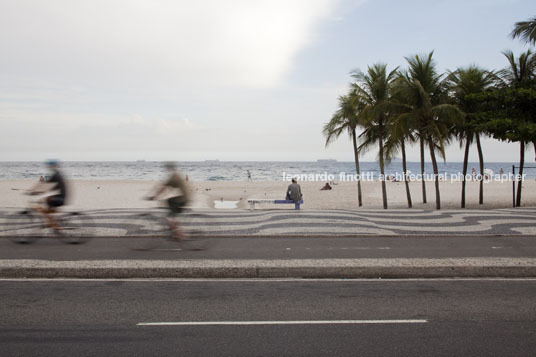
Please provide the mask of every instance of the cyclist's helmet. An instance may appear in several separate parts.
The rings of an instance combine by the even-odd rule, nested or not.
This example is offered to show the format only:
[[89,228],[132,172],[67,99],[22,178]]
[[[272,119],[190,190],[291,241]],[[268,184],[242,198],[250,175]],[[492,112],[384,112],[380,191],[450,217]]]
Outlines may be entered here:
[[176,168],[176,163],[172,161],[167,161],[164,163],[164,167],[169,170],[175,170]]
[[46,166],[51,167],[49,168],[54,168],[59,166],[59,161],[55,159],[50,159],[45,161]]

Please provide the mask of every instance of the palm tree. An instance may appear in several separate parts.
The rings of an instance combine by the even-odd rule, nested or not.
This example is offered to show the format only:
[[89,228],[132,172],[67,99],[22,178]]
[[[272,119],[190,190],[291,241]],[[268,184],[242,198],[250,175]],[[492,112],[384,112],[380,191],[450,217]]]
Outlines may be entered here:
[[[400,151],[402,158],[402,166],[404,178],[408,208],[412,208],[412,201],[408,177],[406,151],[406,141],[411,142],[415,142],[415,139],[412,133],[412,129],[413,125],[408,121],[412,118],[401,113],[401,115],[396,115],[392,117],[388,124],[389,139],[387,140],[386,147],[386,157],[392,157]],[[404,108],[402,104],[400,108]]]
[[[509,66],[502,70],[497,74],[503,79],[506,85],[515,88],[527,88],[534,87],[536,78],[536,54],[531,52],[529,49],[516,59],[512,51],[504,51],[503,53],[509,62]],[[520,158],[519,175],[523,175],[524,161],[525,147],[527,143],[525,140],[520,140]],[[521,183],[518,187],[516,197],[516,205],[521,206],[521,195],[522,187]]]
[[[497,83],[498,78],[494,72],[487,71],[474,65],[464,68],[460,68],[455,71],[450,73],[447,79],[455,102],[465,114],[465,119],[456,129],[457,135],[460,141],[461,148],[465,139],[464,161],[463,166],[461,208],[465,208],[465,194],[469,149],[472,143],[476,142],[479,159],[480,173],[482,178],[484,174],[484,165],[483,154],[480,139],[480,132],[477,124],[471,115],[475,110],[472,104],[465,99],[467,95],[474,94],[480,94],[488,90],[492,89],[493,85]],[[479,204],[483,204],[483,189],[484,181],[480,179]]]
[[362,193],[360,179],[360,172],[359,155],[357,141],[356,129],[360,124],[359,112],[360,108],[359,98],[355,94],[355,93],[352,89],[349,94],[345,95],[339,97],[339,108],[333,115],[330,121],[324,125],[323,134],[326,139],[326,147],[346,131],[352,139],[357,178],[358,196],[358,204],[360,208],[362,205]]
[[514,28],[510,35],[514,39],[517,37],[519,37],[529,44],[536,45],[536,17],[534,17],[526,21],[521,21],[516,23]]
[[378,63],[368,67],[367,74],[355,69],[352,73],[352,77],[357,81],[353,85],[354,90],[362,105],[361,112],[360,112],[365,130],[360,136],[364,141],[359,148],[360,152],[371,146],[377,142],[379,148],[378,155],[380,170],[382,190],[383,208],[388,209],[385,176],[385,142],[387,134],[387,123],[389,116],[390,102],[390,91],[393,79],[395,78],[397,69],[387,73],[387,64]]
[[406,93],[411,109],[405,116],[410,117],[416,126],[414,130],[420,142],[421,158],[421,172],[423,180],[423,203],[425,203],[424,156],[424,145],[428,146],[433,167],[436,198],[436,209],[441,209],[438,170],[436,152],[444,159],[445,155],[445,144],[449,143],[453,125],[464,117],[462,113],[455,105],[446,103],[446,88],[445,83],[441,81],[442,75],[437,73],[432,51],[427,55],[417,55],[407,58],[409,69],[400,75],[401,87]]
[[503,52],[503,54],[507,59],[509,63],[508,67],[498,72],[498,75],[505,81],[506,85],[518,88],[527,88],[534,85],[536,64],[536,55],[530,49],[523,53],[516,59],[514,53],[509,50]]

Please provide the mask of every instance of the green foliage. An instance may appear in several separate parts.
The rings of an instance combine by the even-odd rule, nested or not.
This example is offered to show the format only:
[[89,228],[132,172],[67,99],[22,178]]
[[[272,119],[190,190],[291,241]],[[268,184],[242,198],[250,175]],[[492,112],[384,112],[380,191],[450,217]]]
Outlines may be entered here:
[[[360,116],[362,119],[364,130],[359,137],[363,141],[359,149],[362,152],[379,142],[382,146],[385,144],[383,142],[388,134],[386,126],[389,118],[392,114],[390,99],[392,83],[397,73],[397,69],[387,72],[387,65],[380,63],[369,66],[367,73],[364,73],[358,70],[352,72],[352,76],[356,81],[352,86],[362,105],[360,109]],[[380,157],[380,153],[384,147],[379,150],[379,159],[383,161],[384,157]]]
[[339,108],[333,115],[330,121],[323,126],[323,134],[326,139],[325,145],[327,146],[339,137],[343,132],[347,132],[351,137],[356,129],[361,124],[359,114],[361,105],[360,98],[355,95],[355,91],[352,90],[346,95],[339,97]]
[[487,133],[494,138],[499,140],[513,142],[522,141],[531,142],[536,140],[536,90],[531,88],[504,88],[490,92],[479,94],[468,95],[465,99],[480,107],[481,111],[473,114],[475,121],[478,122],[479,128]]
[[516,23],[514,28],[510,35],[513,39],[518,37],[524,40],[524,42],[534,45],[536,44],[536,17],[534,17],[526,21],[521,21]]
[[[328,123],[324,125],[323,133],[326,138],[326,146],[346,131],[353,138],[356,163],[358,154],[379,143],[380,169],[383,174],[384,163],[399,151],[405,156],[405,142],[420,142],[421,161],[424,162],[424,147],[428,146],[434,169],[437,175],[436,152],[445,160],[445,146],[454,138],[458,139],[461,147],[465,143],[464,171],[466,167],[470,145],[476,140],[481,167],[483,171],[483,158],[479,135],[487,134],[496,139],[510,142],[521,141],[522,153],[525,141],[536,144],[536,55],[529,49],[516,58],[512,51],[503,51],[509,66],[497,72],[484,70],[474,65],[448,72],[446,76],[437,72],[432,53],[407,57],[408,68],[402,71],[394,70],[388,73],[386,64],[379,63],[369,66],[366,74],[358,70],[351,72],[354,82],[349,93],[339,98],[339,108]],[[518,22],[511,34],[512,38],[520,37],[530,44],[536,44],[536,16],[528,21]],[[359,126],[363,129],[359,137],[361,144],[357,150],[356,130]],[[436,207],[440,209],[438,180],[436,182]],[[383,186],[384,208],[387,208],[385,188]],[[426,191],[423,183],[423,203],[426,203]],[[408,189],[408,203],[411,208],[411,202]],[[482,185],[479,199],[482,204]],[[423,162],[421,169],[424,173]]]
[[533,87],[536,83],[536,55],[529,50],[523,53],[516,59],[512,51],[504,51],[503,54],[507,58],[509,65],[508,67],[498,72],[498,75],[505,81],[503,86],[520,88],[528,88]]
[[491,90],[502,81],[496,73],[482,69],[474,65],[463,68],[459,68],[455,71],[448,74],[446,82],[453,103],[457,105],[464,114],[463,120],[458,121],[454,129],[456,135],[460,141],[460,146],[463,146],[464,140],[471,144],[480,132],[478,119],[472,113],[478,112],[479,108],[476,102],[466,100],[467,96],[473,94],[480,94]]
[[401,73],[396,84],[396,95],[405,100],[407,104],[407,108],[402,118],[413,124],[413,129],[418,137],[423,139],[428,143],[439,149],[440,156],[444,158],[444,145],[450,141],[455,125],[463,120],[463,114],[456,105],[448,104],[448,87],[446,82],[442,80],[442,75],[437,73],[432,51],[427,55],[416,55],[407,59],[409,67],[407,71]]

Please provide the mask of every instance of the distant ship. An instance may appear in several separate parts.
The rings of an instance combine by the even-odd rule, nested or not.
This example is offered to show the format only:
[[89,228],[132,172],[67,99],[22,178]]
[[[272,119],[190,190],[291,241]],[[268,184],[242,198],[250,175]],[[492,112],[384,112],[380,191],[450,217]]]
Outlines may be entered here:
[[318,158],[317,163],[324,163],[322,164],[329,163],[337,163],[337,160],[333,159],[319,159]]

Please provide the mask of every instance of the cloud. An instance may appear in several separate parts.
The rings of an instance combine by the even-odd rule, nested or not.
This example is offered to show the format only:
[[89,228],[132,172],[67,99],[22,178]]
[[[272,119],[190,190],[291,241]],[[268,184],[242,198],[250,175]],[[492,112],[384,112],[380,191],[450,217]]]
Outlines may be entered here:
[[273,87],[280,83],[285,74],[291,67],[294,56],[306,46],[314,41],[314,27],[321,21],[329,18],[339,0],[276,0],[260,1],[238,0],[225,1],[215,0],[184,1],[162,0],[97,0],[87,1],[53,0],[43,1],[13,0],[0,2],[0,43],[4,54],[0,60],[0,66],[4,74],[17,72],[28,76],[39,75],[57,79],[63,77],[71,81],[121,83],[128,85],[152,84],[156,82],[223,85],[234,85],[250,87]]
[[[303,137],[299,145],[306,153],[315,143],[324,148],[312,118],[328,118],[339,91],[323,88],[316,95],[314,88],[300,88],[286,80],[303,50],[326,39],[319,37],[322,23],[339,21],[342,7],[348,9],[349,3],[361,4],[364,0],[201,0],[197,1],[145,0],[99,0],[83,1],[61,0],[34,1],[30,0],[0,0],[0,98],[0,160],[40,158],[44,157],[104,159],[118,158],[126,152],[157,153],[153,158],[160,158],[160,152],[181,152],[184,158],[203,158],[206,151],[227,157],[242,152],[237,158],[272,157],[274,152],[281,152],[281,158],[293,159],[296,132]],[[305,125],[315,136],[302,133]],[[133,155],[135,159],[146,155]]]

